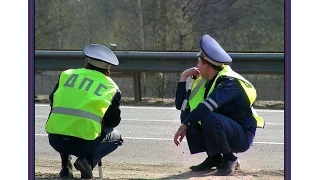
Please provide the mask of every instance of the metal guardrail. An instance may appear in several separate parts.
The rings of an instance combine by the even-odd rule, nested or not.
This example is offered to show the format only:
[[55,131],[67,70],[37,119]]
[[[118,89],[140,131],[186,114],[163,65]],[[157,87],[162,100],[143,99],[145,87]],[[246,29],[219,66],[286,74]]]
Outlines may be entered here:
[[[114,51],[119,60],[119,65],[111,68],[111,71],[116,72],[134,72],[134,91],[136,102],[141,100],[140,72],[181,72],[186,69],[195,66],[197,62],[197,52],[154,52],[132,51]],[[243,74],[284,74],[284,53],[229,53],[233,60],[231,67],[236,71]],[[57,51],[35,50],[35,70],[46,71],[61,71],[66,69],[84,67],[85,57],[81,51]]]
[[[155,72],[179,72],[196,65],[197,61],[197,52],[150,52],[128,51],[114,51],[119,60],[119,65],[115,67],[112,67],[112,71],[117,72],[126,72],[130,71],[134,72],[138,71],[142,72],[146,72],[150,71]],[[233,60],[232,67],[236,71],[242,73],[269,73],[273,74],[277,73],[281,74],[284,73],[284,53],[229,53]],[[48,70],[46,71],[64,70],[70,68],[83,67],[85,58],[81,51],[49,51],[35,50],[35,66],[36,70]]]

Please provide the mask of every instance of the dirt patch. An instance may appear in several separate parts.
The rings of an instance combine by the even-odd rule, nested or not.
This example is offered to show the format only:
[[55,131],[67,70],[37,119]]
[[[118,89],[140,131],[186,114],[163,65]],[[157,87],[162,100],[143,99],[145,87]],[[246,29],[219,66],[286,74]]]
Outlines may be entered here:
[[[243,170],[235,172],[229,176],[214,176],[215,169],[209,171],[201,172],[193,172],[189,171],[188,167],[184,167],[180,165],[170,164],[160,164],[156,165],[152,164],[140,164],[118,163],[112,163],[107,161],[103,163],[103,173],[104,179],[125,180],[151,180],[149,179],[158,180],[173,179],[204,180],[218,179],[219,180],[251,179],[256,180],[270,180],[268,179],[277,180],[284,179],[284,170]],[[39,179],[45,180],[60,179],[58,174],[60,169],[60,163],[56,160],[42,160],[36,159],[35,164],[35,180],[41,180]],[[98,171],[96,167],[93,172],[95,179],[100,179],[98,175]],[[74,175],[76,179],[80,179],[80,173],[74,169]]]
[[[156,106],[167,107],[171,107],[175,106],[174,101],[174,99],[170,98],[142,98],[142,100],[138,102],[133,98],[123,97],[121,103],[122,105],[139,106]],[[254,108],[259,109],[274,109],[283,110],[284,108],[284,101],[263,101],[257,100],[254,105]],[[48,95],[37,95],[35,98],[35,102],[38,103],[49,103],[49,100]]]

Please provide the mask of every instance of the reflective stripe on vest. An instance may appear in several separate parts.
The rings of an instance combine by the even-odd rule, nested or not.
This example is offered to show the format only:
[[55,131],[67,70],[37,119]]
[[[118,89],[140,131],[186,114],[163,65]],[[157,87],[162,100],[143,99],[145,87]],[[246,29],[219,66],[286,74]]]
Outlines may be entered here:
[[[207,96],[214,90],[217,79],[222,76],[227,76],[236,78],[238,80],[245,91],[250,102],[250,107],[254,103],[257,96],[256,91],[253,85],[243,77],[237,73],[232,70],[230,66],[226,65],[225,65],[223,70],[220,71],[214,81],[209,91]],[[208,102],[204,101],[204,97],[203,97],[205,90],[205,84],[201,85],[197,90],[194,88],[191,90],[196,92],[191,92],[196,95],[189,99],[190,111],[190,112],[195,109],[198,105],[198,104],[203,103],[212,111],[214,110],[213,108]],[[252,112],[255,119],[257,123],[257,127],[259,128],[263,128],[265,124],[264,119],[257,114],[253,108],[252,106],[251,108]],[[209,98],[210,99],[205,99],[207,100],[214,105],[216,109],[218,108],[218,104],[216,102]],[[199,124],[201,124],[201,121],[199,121]]]
[[189,97],[189,100],[193,98],[201,87],[202,86],[206,83],[206,80],[201,77],[201,80],[196,82],[195,84],[194,82],[194,86],[196,87],[192,88],[192,89],[191,93]]
[[92,113],[81,110],[69,108],[57,107],[56,107],[52,109],[51,113],[54,113],[68,115],[76,116],[85,118],[95,121],[99,123],[101,123],[102,119],[101,117],[96,115]]
[[80,138],[88,140],[96,139],[101,134],[101,123],[104,115],[110,105],[112,100],[118,89],[118,86],[114,83],[112,79],[97,71],[82,68],[80,69],[70,69],[61,73],[59,80],[59,88],[54,92],[52,110],[46,124],[46,129],[47,133],[66,135]]

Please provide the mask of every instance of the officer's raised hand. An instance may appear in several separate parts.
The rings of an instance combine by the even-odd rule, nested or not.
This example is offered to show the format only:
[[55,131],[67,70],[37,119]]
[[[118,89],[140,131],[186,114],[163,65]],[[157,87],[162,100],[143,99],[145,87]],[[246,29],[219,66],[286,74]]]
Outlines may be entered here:
[[187,126],[184,124],[182,124],[177,131],[174,136],[174,144],[175,142],[176,146],[179,146],[181,141],[182,141],[184,137],[186,134]]
[[181,75],[181,77],[180,81],[183,82],[181,81],[186,81],[187,78],[191,76],[193,76],[198,77],[200,73],[199,69],[197,67],[193,67],[188,69],[187,69],[184,71],[183,72]]

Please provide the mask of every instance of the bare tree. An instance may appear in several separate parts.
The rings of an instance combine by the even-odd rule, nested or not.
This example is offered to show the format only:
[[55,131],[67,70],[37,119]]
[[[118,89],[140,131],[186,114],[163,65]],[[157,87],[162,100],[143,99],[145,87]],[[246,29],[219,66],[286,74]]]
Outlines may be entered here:
[[55,41],[55,40],[57,36],[61,38],[61,32],[65,29],[70,25],[70,21],[65,20],[66,15],[63,10],[62,7],[66,5],[67,2],[60,0],[59,2],[53,1],[36,0],[35,3],[35,45],[36,49],[39,47],[45,47],[53,49],[59,48],[59,41]]

